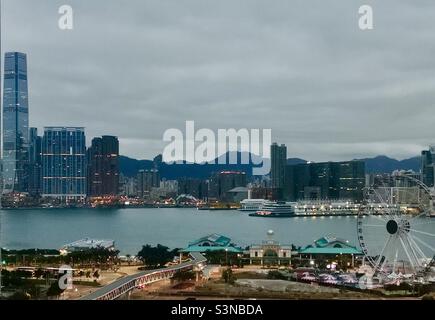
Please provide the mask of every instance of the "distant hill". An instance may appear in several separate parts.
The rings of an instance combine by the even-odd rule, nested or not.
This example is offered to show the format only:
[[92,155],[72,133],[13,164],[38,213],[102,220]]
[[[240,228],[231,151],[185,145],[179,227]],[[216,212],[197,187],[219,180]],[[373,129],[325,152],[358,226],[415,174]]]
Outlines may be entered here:
[[421,158],[420,156],[414,157],[408,159],[400,160],[393,159],[386,156],[376,156],[378,157],[371,158],[359,159],[365,161],[366,169],[366,173],[390,173],[396,170],[412,170],[418,172],[420,169],[420,164]]
[[299,158],[288,158],[287,161],[287,165],[292,165],[303,164],[307,163],[307,161]]
[[153,166],[153,161],[149,160],[139,160],[131,158],[124,156],[120,156],[119,159],[120,170],[123,175],[129,177],[135,176],[139,170],[146,169],[151,169]]
[[[232,165],[224,164],[193,164],[184,162],[183,164],[174,164],[170,165],[165,163],[159,163],[158,167],[161,177],[169,180],[176,179],[183,177],[188,177],[204,179],[209,178],[213,173],[226,170],[229,171],[245,171],[250,177],[252,174],[253,163],[247,164],[236,164]],[[417,172],[420,170],[420,158],[419,156],[399,161],[385,156],[378,156],[373,158],[358,159],[366,162],[366,173],[390,173],[395,170],[413,170]],[[139,170],[153,168],[154,164],[153,160],[139,160],[120,155],[120,169],[122,174],[128,177],[135,176]],[[298,158],[289,158],[286,163],[290,165],[305,163],[308,161]],[[218,158],[226,158],[228,164],[230,152]],[[242,153],[238,152],[237,155],[238,163],[241,162]]]
[[[204,164],[195,164],[184,162],[181,164],[173,164],[159,163],[158,167],[161,177],[170,180],[177,179],[183,177],[188,177],[204,179],[209,178],[213,173],[221,171],[241,171],[246,172],[250,177],[252,174],[252,168],[255,166],[252,162],[249,153],[248,156],[250,160],[249,164],[220,164],[216,163]],[[124,156],[120,156],[120,169],[122,174],[129,177],[135,176],[139,170],[153,168],[154,163],[150,160],[138,160],[130,158]],[[221,156],[214,161],[222,160],[225,158],[225,163],[229,162],[230,153]],[[235,156],[237,157],[237,163],[241,163],[242,153],[238,152]]]

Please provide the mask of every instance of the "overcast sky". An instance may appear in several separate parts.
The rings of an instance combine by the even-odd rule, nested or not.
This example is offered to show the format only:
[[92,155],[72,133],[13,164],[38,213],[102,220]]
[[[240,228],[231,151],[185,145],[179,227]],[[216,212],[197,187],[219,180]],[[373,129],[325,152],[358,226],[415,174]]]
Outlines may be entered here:
[[[299,1],[233,0],[127,0],[3,0],[2,51],[23,51],[28,54],[30,110],[30,124],[39,128],[52,125],[70,126],[85,126],[87,137],[109,134],[120,136],[121,154],[139,158],[151,158],[162,151],[165,145],[161,137],[167,128],[184,128],[185,120],[195,120],[197,127],[217,128],[271,128],[274,141],[287,144],[289,157],[300,157],[312,161],[345,160],[383,154],[400,159],[414,156],[435,140],[435,0],[384,0],[380,1],[358,0],[303,0]],[[358,7],[363,4],[373,4],[375,30],[361,31],[358,27]],[[58,7],[65,3],[74,8],[74,31],[63,31],[58,28]]]

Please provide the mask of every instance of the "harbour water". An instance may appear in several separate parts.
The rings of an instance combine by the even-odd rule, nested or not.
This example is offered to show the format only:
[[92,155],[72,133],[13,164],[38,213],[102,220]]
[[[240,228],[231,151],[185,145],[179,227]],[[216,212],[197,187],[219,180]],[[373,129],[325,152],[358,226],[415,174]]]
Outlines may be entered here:
[[[144,244],[162,244],[172,248],[186,247],[189,242],[207,234],[216,233],[222,234],[231,238],[235,244],[243,247],[266,240],[267,230],[274,230],[274,239],[284,244],[293,244],[297,246],[306,246],[321,237],[328,235],[344,238],[354,245],[358,246],[357,235],[357,220],[356,216],[325,217],[267,218],[248,217],[248,213],[233,210],[223,211],[217,211],[197,210],[193,208],[145,208],[143,209],[51,209],[19,210],[0,210],[1,236],[1,246],[10,249],[37,248],[52,248],[56,249],[67,243],[86,237],[102,239],[113,239],[121,253],[135,255]],[[428,232],[435,233],[435,227],[433,223],[425,227]],[[373,245],[377,245],[378,239],[372,238]]]

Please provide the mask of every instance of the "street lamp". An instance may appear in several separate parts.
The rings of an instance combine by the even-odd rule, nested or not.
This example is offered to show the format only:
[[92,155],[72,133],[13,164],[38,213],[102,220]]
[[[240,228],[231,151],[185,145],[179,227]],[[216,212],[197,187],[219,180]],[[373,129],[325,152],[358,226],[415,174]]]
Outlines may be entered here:
[[226,264],[228,267],[228,248],[225,248],[226,258]]

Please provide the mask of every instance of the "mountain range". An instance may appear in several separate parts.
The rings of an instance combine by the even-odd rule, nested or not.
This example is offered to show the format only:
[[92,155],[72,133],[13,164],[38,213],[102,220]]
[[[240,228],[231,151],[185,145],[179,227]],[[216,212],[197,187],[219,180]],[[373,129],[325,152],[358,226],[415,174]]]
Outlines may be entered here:
[[[135,176],[139,170],[143,170],[151,169],[157,166],[161,177],[170,180],[176,179],[182,177],[189,177],[203,179],[209,178],[214,172],[225,171],[244,171],[250,176],[254,165],[251,160],[249,164],[195,164],[184,162],[180,164],[167,164],[163,162],[157,163],[151,160],[139,160],[120,155],[120,170],[123,175],[129,177]],[[359,159],[366,162],[366,173],[390,173],[396,170],[412,170],[418,172],[420,169],[420,156],[402,160],[398,160],[384,156],[376,156],[378,157]],[[298,158],[289,158],[286,163],[291,165],[308,162],[306,160]],[[241,163],[242,154],[238,151],[237,155],[238,163]],[[230,152],[218,158],[219,160],[225,157],[228,161]]]

